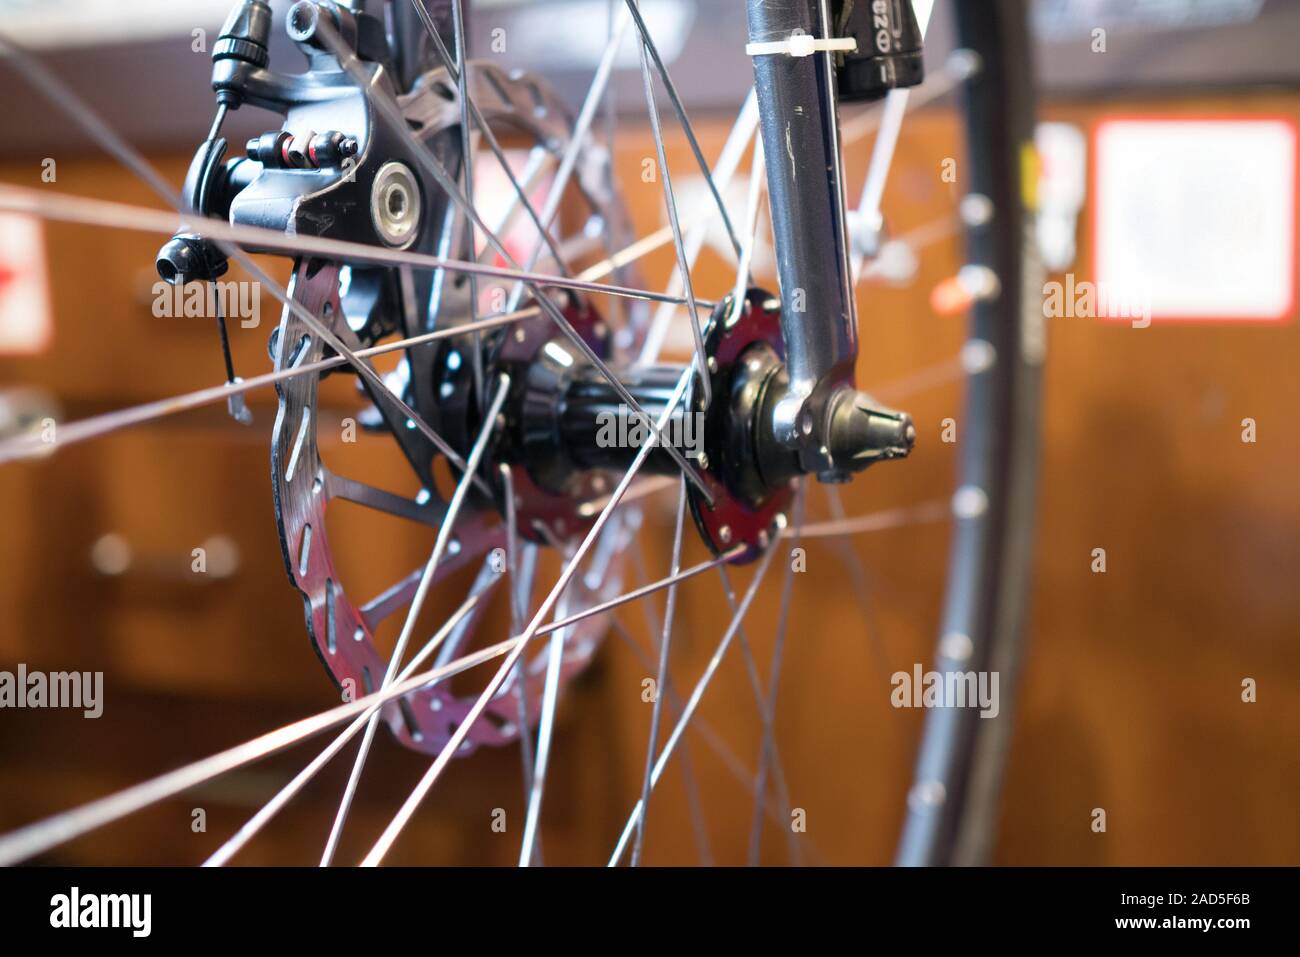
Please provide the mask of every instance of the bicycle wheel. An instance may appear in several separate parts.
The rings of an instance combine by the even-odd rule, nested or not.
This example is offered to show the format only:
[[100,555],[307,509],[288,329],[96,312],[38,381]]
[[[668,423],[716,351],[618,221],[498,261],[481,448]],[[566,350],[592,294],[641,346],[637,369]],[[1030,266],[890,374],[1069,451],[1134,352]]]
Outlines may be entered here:
[[[238,3],[214,51],[218,114],[181,197],[37,64],[12,51],[36,84],[146,178],[187,223],[159,255],[164,279],[217,283],[232,258],[285,302],[271,345],[272,372],[200,392],[59,427],[64,444],[274,384],[280,399],[270,450],[279,547],[317,655],[343,694],[343,705],[119,793],[0,836],[0,863],[24,859],[340,724],[345,730],[207,858],[214,865],[233,859],[350,741],[362,741],[320,862],[333,862],[380,723],[404,746],[434,759],[362,861],[381,863],[452,760],[488,746],[520,746],[526,811],[518,862],[535,864],[559,699],[598,653],[615,609],[663,591],[667,600],[647,662],[654,691],[638,799],[617,835],[609,863],[641,861],[649,801],[689,729],[699,730],[699,705],[732,646],[741,648],[762,731],[747,859],[757,863],[764,816],[788,820],[792,811],[773,721],[793,585],[787,568],[767,688],[758,674],[743,621],[787,541],[889,528],[939,517],[933,505],[804,525],[809,472],[836,483],[871,462],[906,456],[914,436],[908,417],[838,391],[824,419],[850,438],[794,455],[772,424],[788,391],[792,282],[771,294],[751,283],[766,169],[758,139],[778,119],[768,93],[747,100],[711,169],[636,2],[612,5],[605,46],[581,109],[571,113],[541,77],[469,61],[462,4],[406,2],[374,3],[294,3],[283,26],[309,59],[306,74],[268,71],[269,5]],[[1005,677],[998,717],[982,722],[976,709],[943,708],[929,715],[898,862],[965,863],[986,858],[1010,720],[1033,515],[1033,481],[1043,322],[1025,292],[1036,283],[1030,224],[1033,96],[1023,2],[1002,0],[981,12],[956,4],[961,54],[924,96],[966,86],[969,338],[956,363],[969,382],[939,662],[944,671],[1000,671]],[[632,242],[610,144],[593,133],[622,41],[636,38],[666,227]],[[433,539],[427,562],[366,595],[344,582],[362,559],[338,554],[326,515],[335,500],[402,520]],[[715,569],[722,574],[730,621],[688,694],[678,695],[669,670],[678,586]],[[2,188],[0,206],[63,220],[172,232],[175,216]],[[326,395],[364,439],[399,451],[408,490],[397,491],[343,474],[367,457],[322,451]],[[638,504],[668,489],[677,493],[669,572],[629,590],[627,559],[646,522]],[[707,188],[707,209],[682,216],[668,164],[656,86],[665,91]],[[796,224],[801,244],[837,251],[850,303],[874,242],[848,245],[841,171],[827,234]],[[908,94],[886,97],[862,213],[876,213]],[[230,110],[248,105],[274,107],[285,121],[232,160],[219,133]],[[734,253],[734,281],[697,296],[694,268],[712,217]],[[666,246],[678,266],[667,292],[646,289],[636,260]],[[250,251],[292,258],[292,280],[283,289],[247,256]],[[752,156],[743,219],[722,198],[748,151]],[[669,331],[688,327],[689,362],[659,361]],[[48,450],[30,435],[0,443],[0,462]],[[512,626],[504,640],[490,632],[494,593],[502,590]],[[709,557],[685,566],[683,542],[698,534]],[[725,570],[745,563],[755,570],[738,597]],[[539,603],[533,582],[551,564],[559,571]],[[829,27],[828,5],[809,3],[806,16]],[[791,212],[785,194],[773,189],[773,219]],[[486,665],[492,675],[467,691],[464,677]],[[795,247],[778,221],[777,260]],[[838,152],[833,98],[824,111]]]
[[964,85],[970,193],[991,200],[992,216],[968,230],[968,260],[976,270],[990,270],[998,288],[997,298],[977,300],[972,309],[971,340],[990,344],[998,359],[989,370],[969,377],[957,499],[958,519],[950,558],[947,599],[936,657],[945,670],[975,669],[1001,675],[999,714],[987,722],[970,709],[935,710],[928,719],[898,856],[900,864],[985,863],[995,831],[999,787],[1014,711],[1034,523],[1041,370],[1046,350],[1044,320],[1037,296],[1043,282],[1030,216],[1036,179],[1032,59],[1024,4],[1001,3],[976,11],[970,5],[956,4],[958,43],[981,59],[982,69]]

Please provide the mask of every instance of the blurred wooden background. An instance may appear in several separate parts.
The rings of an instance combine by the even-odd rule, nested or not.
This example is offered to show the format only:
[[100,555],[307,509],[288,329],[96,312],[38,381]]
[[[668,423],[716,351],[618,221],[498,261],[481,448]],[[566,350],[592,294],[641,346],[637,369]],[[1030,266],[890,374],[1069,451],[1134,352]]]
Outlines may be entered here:
[[[1300,861],[1300,588],[1298,325],[1130,327],[1066,318],[1050,324],[1040,519],[1024,694],[1006,786],[996,861],[1009,864],[1295,864]],[[209,754],[338,701],[305,637],[299,600],[284,578],[267,475],[273,394],[253,397],[254,427],[240,428],[215,407],[66,449],[46,461],[0,467],[0,666],[105,671],[105,711],[98,721],[53,711],[0,712],[0,830],[12,828]],[[865,589],[834,541],[808,542],[808,572],[797,576],[777,714],[779,748],[792,805],[806,811],[807,833],[792,836],[775,810],[763,834],[763,861],[784,863],[792,841],[806,863],[888,863],[893,852],[924,714],[889,707],[889,673],[932,660],[949,529],[936,524],[859,536],[849,543],[866,569]],[[57,396],[67,420],[220,382],[224,375],[214,329],[204,320],[156,319],[149,310],[157,236],[51,224],[46,230],[57,333],[50,351],[36,358],[0,358],[0,385],[39,384]],[[617,615],[639,652],[614,633],[563,702],[542,820],[546,863],[603,863],[639,792],[650,707],[640,699],[662,593],[648,615],[634,604]],[[962,263],[955,240],[924,248],[913,285],[862,287],[860,383],[914,413],[921,439],[911,463],[872,470],[843,491],[851,515],[944,498],[952,491],[954,448],[938,441],[943,418],[962,418],[955,385],[904,395],[888,386],[956,354],[964,320],[933,315],[928,292]],[[709,691],[687,747],[709,843],[701,850],[681,761],[675,760],[650,805],[647,863],[744,862],[750,836],[759,725],[745,660],[734,648]],[[62,847],[44,860],[71,863],[194,863],[204,858],[316,753],[310,743]],[[391,863],[506,864],[515,862],[524,809],[516,748],[455,763],[395,847]],[[950,216],[962,186],[940,182],[941,160],[962,155],[954,116],[929,108],[906,122],[884,207],[895,234]],[[237,860],[249,863],[315,863],[351,764],[338,760]],[[428,763],[380,734],[339,860],[359,860]],[[347,517],[330,529],[345,585],[420,563],[433,539],[398,524]],[[729,619],[718,577],[707,574],[680,589],[674,644],[675,686],[686,696]],[[1090,126],[1110,112],[1300,115],[1298,97],[1250,96],[1047,105],[1044,116]],[[65,157],[54,190],[156,206],[147,190],[106,158]],[[640,234],[663,224],[661,185],[640,181],[641,160],[653,154],[647,130],[628,128],[617,165]],[[776,562],[747,620],[746,633],[766,682],[783,570]],[[673,492],[646,506],[643,562],[650,578],[667,574]],[[267,368],[266,340],[280,313],[267,294],[258,330],[233,329],[237,367],[246,374]],[[238,570],[222,581],[189,574],[190,550],[219,534],[238,549]],[[138,560],[125,576],[105,577],[89,561],[94,542],[110,532],[127,539]],[[707,251],[696,275],[697,294],[714,295],[730,285],[727,262]],[[40,187],[39,160],[0,166],[0,180]],[[699,118],[706,153],[716,156],[730,119]],[[669,249],[646,259],[646,277],[662,284],[675,266]],[[695,168],[678,138],[668,158],[680,186]],[[178,184],[189,158],[180,152],[151,157]],[[863,173],[869,140],[848,144],[851,182]],[[1077,275],[1089,275],[1091,250],[1084,212]],[[809,519],[828,514],[822,489],[809,486]],[[1240,419],[1257,419],[1259,442],[1240,442]],[[1259,702],[1241,703],[1242,678],[1257,680]],[[1107,549],[1108,573],[1090,572],[1095,547]],[[1107,809],[1107,833],[1090,830],[1095,807]],[[493,808],[506,809],[506,834],[491,830]],[[192,809],[206,810],[207,832],[191,831]],[[368,468],[396,470],[396,458],[379,453]],[[376,441],[325,454],[365,454]],[[687,562],[704,556],[688,532]]]

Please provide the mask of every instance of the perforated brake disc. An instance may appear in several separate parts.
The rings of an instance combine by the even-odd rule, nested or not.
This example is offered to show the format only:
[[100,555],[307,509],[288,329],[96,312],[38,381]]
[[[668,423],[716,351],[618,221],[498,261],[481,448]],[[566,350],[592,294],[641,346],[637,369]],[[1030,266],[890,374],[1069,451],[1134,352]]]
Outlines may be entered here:
[[[379,687],[388,666],[373,637],[384,619],[406,613],[423,566],[379,595],[360,602],[343,588],[324,517],[332,501],[341,498],[427,526],[430,548],[448,507],[432,479],[436,449],[389,397],[363,383],[373,407],[366,423],[377,433],[364,441],[397,441],[421,485],[415,500],[375,488],[332,472],[317,446],[319,374],[305,374],[282,382],[272,441],[272,471],[278,525],[286,570],[303,599],[309,637],[333,680],[360,695]],[[468,297],[451,272],[409,272],[303,259],[295,264],[290,295],[355,351],[393,333],[407,337],[456,325],[469,319]],[[382,118],[366,117],[376,134],[357,153],[356,180],[373,195],[372,218],[386,244],[466,260],[463,225],[450,200],[430,178],[382,153]],[[480,426],[466,336],[403,349],[400,367],[387,381],[420,416],[464,454]],[[471,97],[498,138],[508,131],[558,159],[569,146],[573,121],[547,85],[535,78],[471,62],[466,73]],[[520,538],[564,548],[587,530],[596,510],[580,507],[609,487],[598,473],[583,477],[584,485],[559,496],[538,487],[521,467],[511,466]],[[502,576],[499,550],[507,540],[500,506],[476,492],[460,512],[451,546],[435,573],[434,587],[461,568],[480,566],[472,592],[486,591]],[[384,718],[403,745],[434,754],[443,747],[474,702],[442,683],[422,688],[384,708]],[[453,84],[442,69],[428,74],[399,103],[404,117],[424,145],[455,173],[461,156],[459,107]],[[587,608],[621,593],[622,552],[641,521],[636,508],[621,507],[602,533],[586,574],[575,577],[560,608]],[[508,743],[520,735],[517,670],[469,731],[460,751]],[[604,231],[616,233],[625,219],[618,201],[604,189],[604,154],[588,143],[581,148],[575,185]],[[271,343],[276,369],[312,363],[332,353],[300,318],[287,308]],[[615,335],[587,303],[556,295],[569,320],[608,353],[632,354],[639,345],[635,309],[621,335]],[[484,350],[522,363],[556,332],[552,320],[543,314],[500,331]],[[589,663],[607,624],[604,616],[591,616],[566,629],[560,679],[563,683]],[[256,220],[259,205],[285,191],[283,181],[300,170],[264,170],[232,206],[232,218]],[[525,659],[522,673],[530,723],[537,716],[546,667],[544,642]],[[461,621],[439,649],[439,664],[473,645],[487,603],[483,601]],[[285,130],[343,128],[317,103],[288,112]],[[300,200],[329,210],[320,198],[340,185],[330,184]],[[382,68],[373,67],[372,83],[388,86]],[[412,649],[431,636],[415,634]]]

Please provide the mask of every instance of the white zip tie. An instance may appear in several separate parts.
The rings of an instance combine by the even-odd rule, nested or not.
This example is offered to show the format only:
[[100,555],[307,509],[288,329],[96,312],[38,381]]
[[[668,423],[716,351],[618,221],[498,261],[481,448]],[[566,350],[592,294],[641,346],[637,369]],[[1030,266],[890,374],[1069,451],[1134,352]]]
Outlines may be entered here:
[[793,57],[805,57],[817,52],[855,52],[857,48],[857,40],[853,37],[822,39],[811,36],[800,31],[796,31],[786,40],[746,43],[745,54],[749,56],[788,54]]

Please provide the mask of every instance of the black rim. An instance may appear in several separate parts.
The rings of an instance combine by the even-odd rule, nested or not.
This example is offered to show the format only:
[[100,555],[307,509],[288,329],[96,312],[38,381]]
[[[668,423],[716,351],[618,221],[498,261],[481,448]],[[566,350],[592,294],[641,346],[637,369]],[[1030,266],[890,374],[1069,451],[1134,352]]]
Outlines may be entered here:
[[1001,0],[988,4],[955,4],[958,44],[978,55],[983,67],[965,83],[964,106],[970,191],[990,198],[995,213],[987,223],[967,230],[967,263],[990,268],[1000,278],[1000,295],[972,307],[971,338],[992,344],[997,361],[967,379],[964,441],[960,451],[958,500],[970,507],[955,515],[948,587],[936,657],[938,671],[989,671],[999,673],[998,716],[984,719],[974,708],[939,708],[928,712],[896,861],[901,865],[978,864],[987,860],[995,832],[1000,783],[1013,722],[1034,515],[1043,329],[1042,311],[1032,292],[1042,286],[1029,208],[1033,201],[1021,184],[1035,182],[1033,70],[1024,0]]

